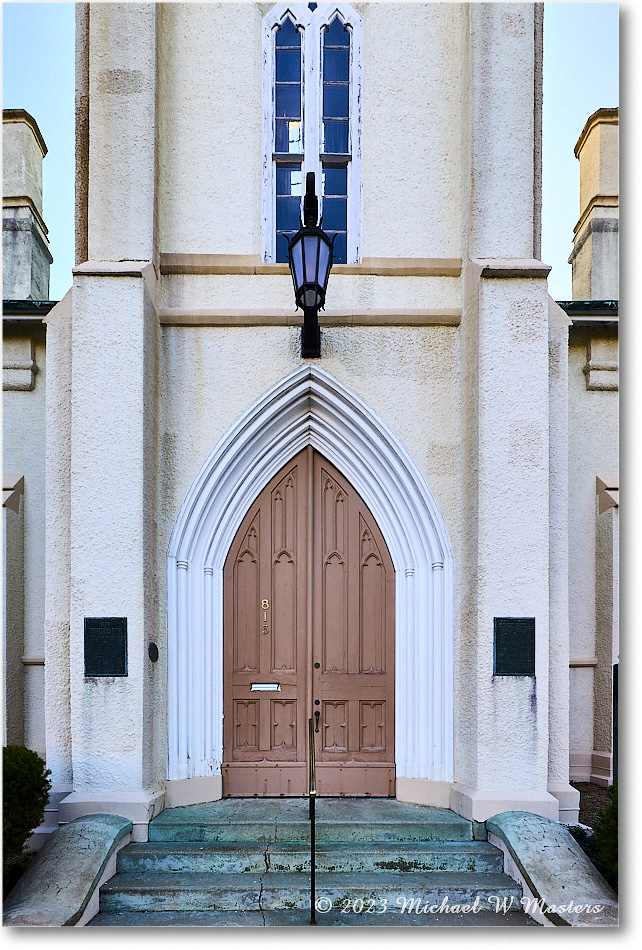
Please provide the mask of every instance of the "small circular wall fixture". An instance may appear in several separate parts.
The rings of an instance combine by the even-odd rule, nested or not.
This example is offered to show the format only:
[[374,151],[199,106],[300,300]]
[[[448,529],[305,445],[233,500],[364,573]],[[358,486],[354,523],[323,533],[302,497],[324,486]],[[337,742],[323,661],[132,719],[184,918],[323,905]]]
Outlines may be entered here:
[[155,663],[159,657],[159,653],[158,646],[153,642],[149,644],[148,651],[149,657],[151,661]]

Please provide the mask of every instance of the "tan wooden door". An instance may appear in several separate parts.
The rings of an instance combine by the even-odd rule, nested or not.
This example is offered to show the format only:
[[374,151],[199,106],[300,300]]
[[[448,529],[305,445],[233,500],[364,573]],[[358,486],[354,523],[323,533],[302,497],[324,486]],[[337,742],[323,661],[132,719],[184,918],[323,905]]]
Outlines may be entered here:
[[231,546],[224,569],[224,739],[223,794],[227,796],[301,796],[307,793],[307,722],[314,717],[318,793],[327,796],[394,796],[394,570],[385,542],[369,510],[354,489],[327,460],[309,447],[293,459],[263,490],[247,514]]

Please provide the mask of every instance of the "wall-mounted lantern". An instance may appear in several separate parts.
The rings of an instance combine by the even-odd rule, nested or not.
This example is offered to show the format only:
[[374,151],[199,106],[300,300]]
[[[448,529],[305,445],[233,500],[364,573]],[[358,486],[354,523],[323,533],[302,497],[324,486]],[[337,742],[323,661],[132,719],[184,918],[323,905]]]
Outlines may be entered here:
[[297,308],[303,309],[304,317],[301,339],[301,355],[305,358],[318,358],[321,354],[320,328],[318,322],[318,311],[324,307],[327,283],[333,260],[333,247],[334,237],[330,238],[322,229],[318,220],[318,202],[315,191],[315,173],[311,172],[306,175],[306,190],[304,199],[303,220],[300,229],[289,242],[289,264],[293,280]]

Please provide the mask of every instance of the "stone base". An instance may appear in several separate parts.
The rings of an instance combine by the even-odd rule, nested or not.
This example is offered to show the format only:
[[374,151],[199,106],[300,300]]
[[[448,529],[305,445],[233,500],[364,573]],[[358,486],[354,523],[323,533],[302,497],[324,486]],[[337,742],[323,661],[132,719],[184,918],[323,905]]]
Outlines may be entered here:
[[575,750],[570,752],[570,780],[574,782],[585,782],[607,787],[613,783],[612,760],[612,754],[607,752],[592,751],[579,751]]
[[451,789],[450,808],[456,813],[469,820],[484,821],[500,813],[511,811],[523,811],[539,815],[557,821],[559,817],[559,800],[547,792],[530,791],[518,789],[498,789],[483,791],[460,785],[454,784]]
[[549,793],[557,799],[559,803],[559,821],[565,824],[577,824],[579,820],[580,794],[578,790],[572,787],[569,783],[561,782],[557,783],[550,783],[548,787]]
[[62,800],[59,807],[59,820],[61,825],[86,815],[107,814],[121,816],[133,822],[132,840],[140,842],[148,841],[148,826],[150,821],[165,808],[165,791],[159,788],[132,791],[121,791],[105,790],[93,792],[83,791],[74,792]]
[[398,778],[396,780],[396,799],[399,801],[444,808],[449,808],[452,783],[431,781],[424,779]]
[[216,775],[208,777],[199,777],[188,779],[167,781],[165,789],[165,808],[197,804],[220,800],[222,796],[222,775]]

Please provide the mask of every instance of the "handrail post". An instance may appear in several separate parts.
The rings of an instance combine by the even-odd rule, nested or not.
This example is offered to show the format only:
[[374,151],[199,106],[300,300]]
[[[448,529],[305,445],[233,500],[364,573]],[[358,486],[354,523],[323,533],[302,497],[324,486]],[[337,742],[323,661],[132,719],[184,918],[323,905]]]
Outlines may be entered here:
[[315,812],[316,790],[316,777],[313,721],[310,717],[309,723],[309,817],[311,825],[310,828],[310,849],[311,853],[310,862],[310,886],[311,890],[310,907],[310,925],[316,925],[315,874],[316,866],[315,851],[316,846],[315,837]]

